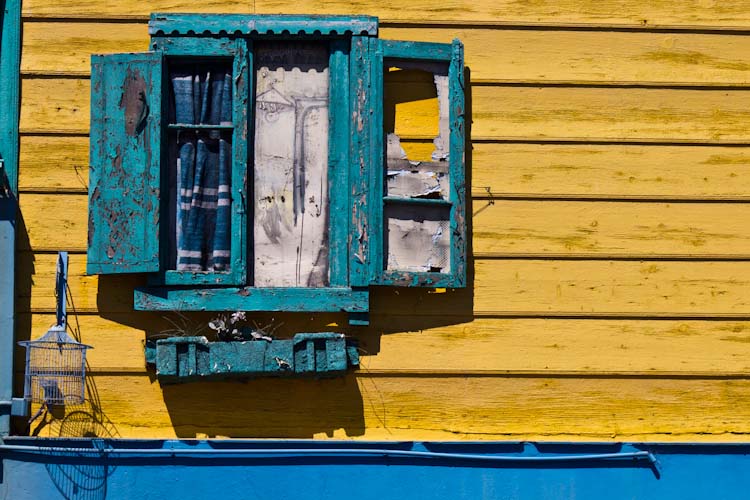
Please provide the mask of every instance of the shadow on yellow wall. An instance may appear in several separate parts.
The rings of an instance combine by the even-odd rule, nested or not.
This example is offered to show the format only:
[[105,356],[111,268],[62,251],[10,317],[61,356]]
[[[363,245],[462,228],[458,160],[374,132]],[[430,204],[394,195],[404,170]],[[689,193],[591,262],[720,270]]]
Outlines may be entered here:
[[[197,382],[159,386],[154,372],[120,371],[97,367],[87,381],[89,396],[84,406],[58,409],[48,415],[32,429],[24,428],[21,419],[16,419],[16,433],[62,436],[115,437],[121,435],[117,428],[163,429],[164,407],[175,436],[188,438],[211,437],[296,438],[359,436],[365,435],[365,413],[385,420],[387,412],[378,389],[379,377],[404,374],[397,369],[369,377],[365,366],[357,373],[334,379],[262,379]],[[362,355],[376,356],[380,349],[381,336],[394,333],[408,332],[473,321],[474,265],[470,256],[467,268],[467,288],[444,290],[373,287],[371,295],[371,322],[369,326],[349,327],[344,314],[274,313],[248,314],[248,319],[260,325],[272,325],[276,338],[288,338],[298,332],[335,331],[357,338]],[[180,322],[185,325],[183,334],[193,334],[214,316],[210,313],[157,313],[133,311],[133,289],[146,284],[144,276],[111,275],[98,277],[96,312],[85,312],[144,333],[144,339],[163,337]],[[24,261],[17,267],[16,310],[23,312],[16,323],[16,340],[26,340],[32,337],[32,316],[50,311],[33,311],[31,297],[34,286],[35,260],[21,213],[18,223],[18,258]],[[471,235],[472,223],[469,194],[471,183],[471,95],[467,68],[466,117],[466,152],[467,234]],[[15,388],[17,395],[23,392],[23,355],[17,348]],[[143,358],[143,351],[111,352],[111,358]],[[106,385],[100,398],[96,380],[104,380]],[[393,119],[395,108],[386,113],[388,122]],[[96,336],[97,331],[85,331],[87,339]],[[466,252],[471,256],[471,237]],[[386,429],[389,422],[381,421],[380,425]],[[96,349],[107,349],[107,345],[98,345]],[[81,279],[73,274],[70,280]]]

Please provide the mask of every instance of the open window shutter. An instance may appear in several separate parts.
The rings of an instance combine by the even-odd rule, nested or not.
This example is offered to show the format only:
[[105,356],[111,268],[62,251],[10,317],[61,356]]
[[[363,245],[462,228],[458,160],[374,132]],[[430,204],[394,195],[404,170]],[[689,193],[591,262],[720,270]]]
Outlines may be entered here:
[[[466,287],[467,248],[464,149],[465,142],[464,121],[465,117],[463,45],[457,40],[450,44],[443,44],[378,40],[379,48],[373,58],[373,85],[376,101],[381,105],[373,126],[373,156],[377,158],[371,179],[371,241],[376,241],[381,251],[375,251],[376,283],[385,285],[427,287]],[[437,123],[425,136],[424,122],[434,122],[437,113]],[[414,151],[414,157],[407,156],[406,149]],[[428,102],[434,106],[437,100],[437,109],[428,108]],[[400,122],[397,113],[404,113],[404,118]],[[404,104],[402,112],[396,105]]]
[[93,55],[91,82],[90,176],[89,187],[89,222],[87,272],[93,274],[152,272],[159,271],[160,158],[161,130],[162,57],[160,53]]

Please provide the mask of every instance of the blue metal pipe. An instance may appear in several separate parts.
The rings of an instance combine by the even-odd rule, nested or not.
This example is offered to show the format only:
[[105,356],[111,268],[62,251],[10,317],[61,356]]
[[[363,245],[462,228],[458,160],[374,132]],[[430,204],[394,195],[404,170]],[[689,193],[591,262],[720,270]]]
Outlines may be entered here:
[[[21,0],[0,0],[0,14],[2,22],[0,28],[0,120],[0,157],[2,161],[5,180],[0,178],[0,182],[7,182],[6,190],[0,190],[0,400],[7,401],[12,400],[13,382],[13,360],[15,325],[14,321],[15,225],[17,210],[19,141],[18,136],[20,93],[21,15]],[[9,434],[11,406],[3,405],[0,409],[0,439]]]
[[64,453],[99,455],[162,455],[166,457],[178,456],[206,456],[231,455],[256,456],[370,456],[436,459],[463,461],[510,462],[570,462],[631,459],[636,460],[647,460],[654,466],[657,462],[656,457],[650,451],[591,454],[538,456],[488,455],[474,454],[429,452],[372,448],[291,448],[287,449],[271,448],[194,449],[178,448],[143,449],[135,448],[84,448],[62,447],[46,447],[23,445],[6,445],[0,445],[0,451],[37,454]]

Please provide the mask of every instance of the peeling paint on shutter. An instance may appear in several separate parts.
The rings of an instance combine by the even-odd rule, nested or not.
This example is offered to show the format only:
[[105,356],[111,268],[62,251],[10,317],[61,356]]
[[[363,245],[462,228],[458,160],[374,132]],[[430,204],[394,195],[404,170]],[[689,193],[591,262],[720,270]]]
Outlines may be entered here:
[[92,58],[91,95],[90,171],[87,273],[102,274],[148,272],[159,272],[160,176],[162,57],[160,53],[98,55]]
[[[466,285],[466,238],[465,201],[463,47],[459,42],[444,44],[380,40],[379,56],[373,59],[378,98],[382,103],[383,122],[375,133],[376,155],[382,159],[375,164],[379,174],[373,177],[371,192],[381,197],[372,201],[380,210],[372,216],[374,239],[378,239],[378,283],[397,286],[462,287]],[[412,120],[409,115],[409,104],[419,101],[423,106],[424,100],[435,100],[434,120]],[[433,137],[434,151],[430,154],[408,155],[398,134],[405,134],[412,148],[414,141]]]

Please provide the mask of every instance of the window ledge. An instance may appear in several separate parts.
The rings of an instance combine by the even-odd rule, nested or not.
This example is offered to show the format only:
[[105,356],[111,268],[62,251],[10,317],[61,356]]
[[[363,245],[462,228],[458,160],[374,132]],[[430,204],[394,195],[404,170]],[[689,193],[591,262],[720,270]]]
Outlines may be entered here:
[[228,288],[202,288],[149,287],[136,289],[134,293],[134,310],[183,311],[236,311],[341,312],[359,313],[369,311],[369,289],[335,288],[256,288],[252,287]]
[[320,378],[342,376],[348,368],[359,366],[359,356],[356,345],[342,333],[322,333],[300,333],[288,340],[259,340],[224,342],[210,342],[204,337],[174,337],[147,342],[145,352],[147,365],[154,365],[159,382],[174,383],[202,380],[272,376],[277,377],[311,377]]

